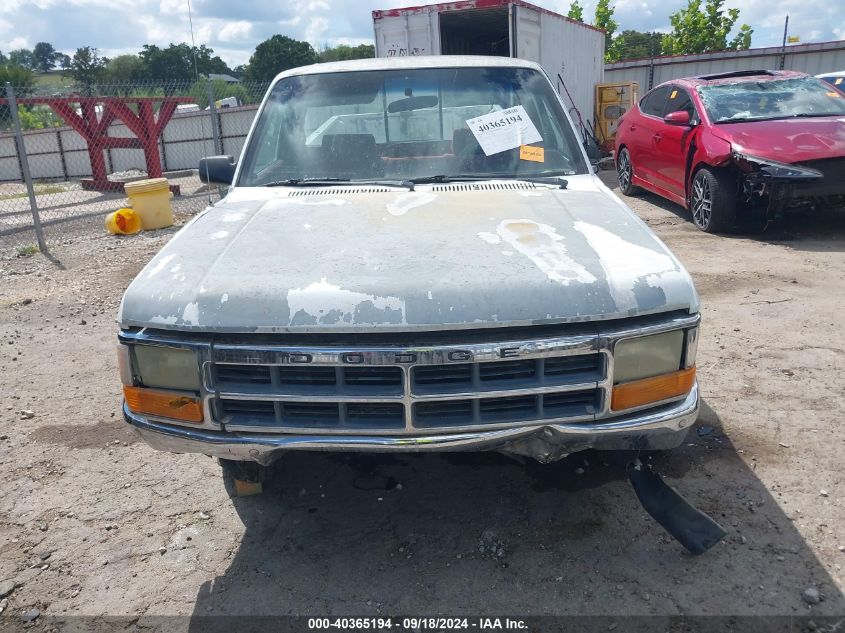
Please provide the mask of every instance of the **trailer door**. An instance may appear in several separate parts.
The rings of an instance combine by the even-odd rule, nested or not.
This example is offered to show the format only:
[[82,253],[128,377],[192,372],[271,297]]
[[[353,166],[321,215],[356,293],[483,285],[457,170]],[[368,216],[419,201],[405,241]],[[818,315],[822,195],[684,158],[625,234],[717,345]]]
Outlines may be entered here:
[[541,13],[535,9],[515,4],[510,4],[511,18],[511,56],[540,63],[541,41]]
[[383,16],[374,21],[374,32],[377,57],[389,57],[431,55],[440,54],[439,15],[438,11],[398,12],[396,14]]

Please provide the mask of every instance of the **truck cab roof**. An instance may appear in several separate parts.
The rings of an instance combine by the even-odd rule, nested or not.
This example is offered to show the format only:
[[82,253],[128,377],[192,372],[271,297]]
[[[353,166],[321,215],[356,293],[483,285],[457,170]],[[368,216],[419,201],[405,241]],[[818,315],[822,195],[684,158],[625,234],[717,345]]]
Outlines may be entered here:
[[286,77],[315,74],[362,71],[431,68],[487,67],[520,68],[531,68],[542,72],[542,68],[539,64],[526,60],[515,58],[491,56],[449,55],[451,56],[413,56],[374,58],[322,63],[314,64],[285,71],[276,76],[275,81]]

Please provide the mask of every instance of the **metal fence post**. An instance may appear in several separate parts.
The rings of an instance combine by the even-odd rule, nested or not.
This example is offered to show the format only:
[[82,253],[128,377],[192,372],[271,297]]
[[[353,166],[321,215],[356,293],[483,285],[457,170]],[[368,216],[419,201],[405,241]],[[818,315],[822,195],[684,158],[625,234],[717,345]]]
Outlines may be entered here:
[[22,176],[25,182],[33,219],[33,224],[39,249],[43,252],[48,252],[37,206],[37,202],[22,133],[14,90],[11,83],[6,82],[7,103],[9,107],[17,145]]
[[213,144],[215,153],[219,155],[223,153],[222,141],[220,129],[220,121],[217,114],[215,99],[215,94],[213,82],[209,79],[207,84],[208,90],[209,109],[212,125]]

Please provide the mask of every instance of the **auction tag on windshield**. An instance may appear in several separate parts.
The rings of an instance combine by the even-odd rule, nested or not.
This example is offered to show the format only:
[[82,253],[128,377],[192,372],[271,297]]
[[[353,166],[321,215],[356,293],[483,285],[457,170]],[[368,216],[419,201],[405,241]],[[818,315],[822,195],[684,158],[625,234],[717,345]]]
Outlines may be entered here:
[[489,156],[525,145],[542,141],[540,134],[528,115],[523,106],[519,105],[508,109],[495,112],[468,120],[466,122],[485,154]]
[[843,82],[843,78],[841,77],[840,77],[835,80],[834,85],[839,85]]
[[522,145],[520,148],[520,159],[523,160],[544,163],[544,148],[541,147]]

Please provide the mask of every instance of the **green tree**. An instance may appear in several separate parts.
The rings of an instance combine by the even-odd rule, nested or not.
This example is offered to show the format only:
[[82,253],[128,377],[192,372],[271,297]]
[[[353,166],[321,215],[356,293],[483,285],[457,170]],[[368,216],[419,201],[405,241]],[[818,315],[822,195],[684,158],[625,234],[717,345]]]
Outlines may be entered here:
[[286,70],[300,66],[316,63],[318,59],[317,54],[308,42],[301,41],[277,34],[259,44],[250,59],[247,71],[247,78],[252,81],[263,82],[272,80],[277,74]]
[[197,73],[201,74],[216,73],[230,73],[229,68],[219,56],[215,56],[213,49],[206,46],[192,47],[184,43],[176,44],[172,43],[164,49],[154,45],[144,45],[139,55],[144,69],[144,77],[150,81],[187,83],[196,80]]
[[8,63],[13,66],[16,66],[30,70],[34,70],[34,63],[32,51],[28,49],[18,49],[10,51]]
[[[35,80],[33,73],[28,69],[8,64],[0,65],[0,87],[4,87],[6,83],[10,83],[15,89],[16,94],[19,96],[30,94],[34,86]],[[0,94],[4,91],[0,88]]]
[[728,44],[728,50],[748,50],[751,46],[751,41],[754,29],[747,24],[742,24],[739,30],[732,40]]
[[124,54],[111,59],[108,63],[105,70],[105,80],[111,83],[118,84],[139,83],[145,79],[145,68],[144,63],[138,55]]
[[39,71],[45,73],[54,68],[56,63],[56,57],[57,53],[51,43],[44,42],[37,42],[32,51],[33,63],[34,69]]
[[579,22],[583,22],[583,7],[578,0],[573,0],[568,10],[567,17],[571,19]]
[[[16,96],[23,97],[30,95],[33,91],[35,80],[33,74],[30,70],[8,64],[0,65],[0,97],[5,98],[5,87],[6,83],[10,83],[14,88]],[[11,112],[7,104],[0,104],[0,129],[9,129],[11,126]]]
[[662,50],[662,40],[663,34],[656,32],[641,32],[634,30],[624,30],[615,37],[608,52],[608,61],[616,61],[649,57],[660,55]]
[[98,49],[86,46],[77,49],[71,61],[70,69],[70,76],[82,86],[84,91],[88,92],[92,89],[93,85],[103,80],[105,75],[105,70],[109,60],[99,56]]
[[64,70],[68,70],[71,65],[71,57],[64,53],[58,52],[56,55],[56,64],[60,69]]
[[746,49],[750,47],[753,30],[749,25],[743,24],[734,38],[729,41],[728,37],[739,18],[740,10],[735,8],[724,10],[724,0],[706,0],[702,8],[702,0],[688,0],[688,6],[670,15],[670,21],[673,31],[662,38],[662,54],[690,54],[711,51]]
[[39,105],[33,106],[18,106],[19,119],[21,123],[21,128],[25,130],[38,129],[42,129],[52,127],[58,127],[64,124],[62,121],[52,110],[49,106]]
[[318,61],[323,62],[340,61],[356,59],[375,58],[375,49],[374,45],[362,44],[355,47],[343,44],[332,47],[324,45],[318,53]]
[[607,56],[612,44],[613,37],[618,25],[614,18],[614,9],[609,0],[598,0],[595,11],[594,22],[594,26],[605,31],[605,53],[606,61],[613,61]]
[[0,50],[0,66],[6,65],[8,63],[8,59]]

